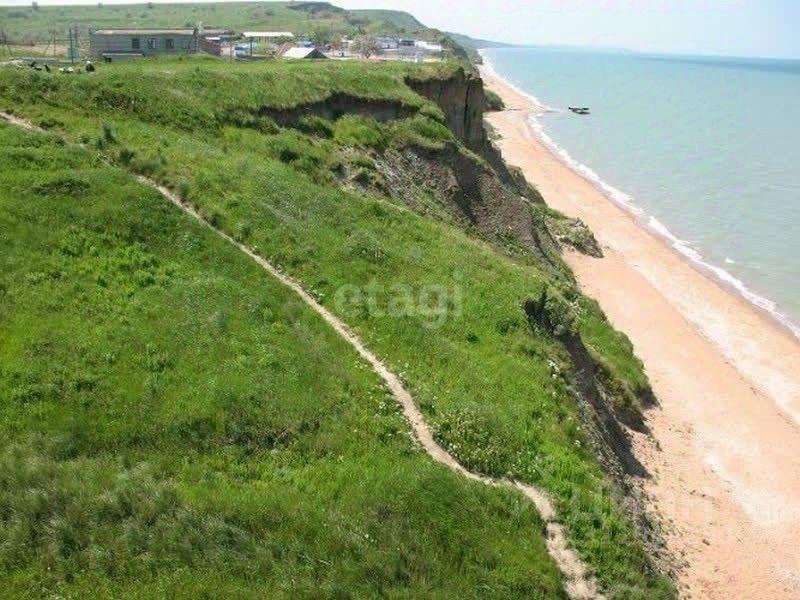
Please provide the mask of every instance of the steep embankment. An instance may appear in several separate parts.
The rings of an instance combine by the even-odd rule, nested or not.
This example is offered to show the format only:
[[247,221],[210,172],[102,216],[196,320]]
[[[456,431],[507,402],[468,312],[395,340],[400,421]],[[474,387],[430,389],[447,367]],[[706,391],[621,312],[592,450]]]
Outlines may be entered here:
[[[503,244],[490,233],[494,210],[522,197],[534,210],[539,203],[522,187],[511,187],[515,176],[496,171],[468,134],[470,127],[448,129],[449,109],[416,94],[406,81],[454,80],[472,86],[456,68],[354,64],[231,66],[210,61],[154,62],[107,67],[89,78],[47,76],[25,70],[0,72],[0,102],[73,141],[82,141],[106,159],[159,181],[196,209],[203,219],[290,274],[325,308],[348,324],[415,397],[437,443],[467,469],[493,477],[507,477],[541,487],[550,495],[572,545],[585,560],[608,595],[670,596],[671,586],[653,569],[637,529],[623,507],[626,436],[616,417],[636,425],[639,405],[650,389],[627,340],[610,327],[594,304],[580,296],[560,261],[547,224],[532,218],[530,230],[548,244],[548,261],[515,233],[512,244]],[[436,184],[425,191],[397,193],[382,170],[392,157],[412,154],[469,193],[472,214],[488,216],[483,222],[455,209],[465,203],[458,189],[449,195]],[[337,93],[366,104],[377,100],[403,104],[409,116],[381,121],[365,113],[335,115],[301,114],[281,122],[267,111],[291,111],[323,101]],[[471,165],[483,165],[478,185],[463,177]],[[598,453],[617,478],[613,479],[601,468]],[[415,175],[401,168],[403,180],[416,183]],[[440,162],[438,152],[450,153],[453,162]],[[603,429],[614,422],[624,436]],[[463,107],[462,115],[474,113],[472,105]],[[431,212],[408,210],[424,204]]]
[[427,458],[407,436],[407,426],[389,390],[312,311],[238,252],[125,172],[98,161],[97,151],[65,145],[60,137],[20,132],[0,123],[0,450],[0,587],[6,597],[53,595],[68,597],[286,597],[474,594],[487,586],[501,596],[562,597],[562,580],[539,533],[547,526],[530,504],[510,493],[453,475]]

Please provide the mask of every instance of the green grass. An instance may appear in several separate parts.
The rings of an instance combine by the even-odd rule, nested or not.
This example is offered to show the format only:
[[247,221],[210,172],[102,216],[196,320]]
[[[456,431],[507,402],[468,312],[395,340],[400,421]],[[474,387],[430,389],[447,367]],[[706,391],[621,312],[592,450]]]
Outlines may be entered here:
[[391,29],[393,26],[395,33],[412,32],[421,30],[425,28],[415,17],[408,13],[403,11],[375,9],[358,9],[354,10],[348,10],[349,14],[356,18],[366,19],[372,22],[381,22],[386,24]]
[[[420,109],[427,104],[403,83],[406,75],[425,79],[445,75],[454,71],[458,66],[448,63],[421,66],[404,64],[367,64],[354,62],[292,63],[277,61],[269,65],[247,64],[231,69],[229,64],[207,57],[185,57],[185,60],[148,60],[110,66],[101,65],[95,76],[53,77],[26,68],[2,80],[4,98],[15,103],[26,103],[57,95],[62,104],[93,107],[104,113],[124,115],[185,130],[212,129],[228,123],[240,124],[237,120],[264,107],[283,109],[324,100],[335,92],[372,100],[392,100],[411,109]],[[428,103],[429,114],[436,115],[437,111]]]
[[[332,6],[322,11],[293,10],[288,2],[210,2],[206,3],[171,4],[147,3],[99,6],[41,6],[35,9],[30,6],[4,7],[0,10],[0,16],[9,37],[21,41],[33,36],[45,39],[50,28],[56,23],[65,35],[68,25],[98,28],[123,26],[134,27],[194,27],[201,21],[208,29],[216,27],[255,30],[287,30],[299,35],[310,34],[314,28],[325,27],[344,31],[354,26],[347,21],[350,16],[347,12]],[[362,18],[363,24],[377,27],[381,18],[372,19],[368,12]]]
[[0,588],[4,597],[339,597],[562,596],[560,576],[543,548],[542,524],[531,505],[519,495],[470,482],[435,464],[411,443],[406,422],[376,376],[331,329],[241,253],[120,170],[99,163],[94,152],[65,147],[57,138],[22,132],[0,124],[0,493]]
[[487,109],[493,111],[497,111],[504,110],[505,106],[503,101],[500,96],[491,90],[486,90],[487,105]]
[[201,23],[207,28],[224,28],[240,32],[247,30],[290,31],[298,37],[317,39],[321,37],[329,39],[346,34],[405,35],[444,42],[453,52],[463,53],[450,39],[440,32],[427,28],[406,12],[387,10],[362,10],[348,11],[327,3],[317,2],[271,2],[201,2],[174,4],[162,3],[56,6],[22,6],[0,7],[0,21],[9,40],[18,43],[47,43],[51,38],[51,30],[55,28],[58,38],[66,45],[68,27],[79,27],[82,32],[82,43],[89,44],[86,30],[117,27],[194,27]]
[[[328,138],[283,130],[273,133],[195,116],[216,114],[221,106],[250,113],[257,106],[286,106],[283,87],[300,86],[303,98],[315,98],[328,86],[371,99],[377,93],[432,114],[431,105],[405,88],[400,68],[378,71],[367,65],[309,65],[297,73],[275,64],[231,68],[206,60],[200,63],[158,62],[101,69],[95,78],[60,79],[16,70],[0,70],[0,104],[35,120],[50,119],[62,124],[52,128],[69,138],[94,144],[106,138],[103,123],[113,131],[114,143],[96,150],[113,160],[125,148],[150,167],[153,175],[178,191],[210,220],[298,278],[315,296],[354,327],[374,350],[402,375],[443,444],[466,465],[492,475],[506,475],[540,485],[552,493],[572,540],[611,597],[621,598],[671,597],[672,586],[652,569],[611,485],[587,444],[570,387],[568,355],[551,333],[528,323],[521,304],[565,284],[530,260],[515,261],[459,230],[415,214],[384,199],[345,192],[325,172],[335,169],[337,147],[369,139],[347,119],[333,124],[355,137]],[[573,292],[564,294],[587,345],[606,365],[607,377],[622,389],[635,390],[647,380],[625,337],[613,331],[594,305]],[[417,125],[403,121],[365,127],[388,135],[387,143],[413,143],[391,131],[417,131]],[[269,80],[272,86],[221,86],[220,81]],[[437,141],[436,118],[421,128],[429,141]],[[109,95],[137,102],[107,103],[101,99]],[[291,141],[293,157],[278,149]],[[169,96],[185,98],[187,102],[166,102]]]

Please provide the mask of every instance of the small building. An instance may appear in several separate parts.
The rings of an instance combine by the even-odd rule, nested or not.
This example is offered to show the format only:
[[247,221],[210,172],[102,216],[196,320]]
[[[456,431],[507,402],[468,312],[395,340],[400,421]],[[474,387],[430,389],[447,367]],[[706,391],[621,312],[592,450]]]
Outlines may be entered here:
[[399,39],[394,37],[386,37],[380,36],[375,38],[374,39],[375,43],[379,49],[384,51],[389,50],[397,50],[399,45]]
[[316,48],[298,47],[292,47],[283,52],[282,58],[293,59],[325,59],[328,57]]
[[155,28],[141,29],[127,28],[123,29],[103,29],[92,31],[90,35],[90,53],[93,58],[110,60],[114,59],[163,54],[183,54],[196,53],[198,49],[198,40],[197,29],[191,28],[153,29]]
[[247,40],[252,40],[258,42],[263,42],[269,44],[277,43],[275,41],[293,39],[294,37],[293,33],[286,31],[245,31],[243,34],[243,38]]
[[421,40],[415,40],[415,47],[423,52],[435,54],[443,52],[443,47],[441,43],[432,42]]

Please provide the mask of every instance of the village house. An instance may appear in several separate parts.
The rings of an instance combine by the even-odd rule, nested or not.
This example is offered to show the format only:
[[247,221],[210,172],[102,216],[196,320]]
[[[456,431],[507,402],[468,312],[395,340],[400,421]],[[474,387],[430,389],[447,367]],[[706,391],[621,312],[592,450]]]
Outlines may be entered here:
[[291,47],[284,51],[281,56],[287,59],[324,59],[328,58],[325,54],[316,48],[310,47]]
[[192,28],[148,29],[121,28],[119,29],[101,29],[90,32],[90,55],[95,59],[115,60],[161,54],[186,54],[198,52],[198,38],[197,29]]
[[443,52],[443,47],[441,43],[432,42],[421,40],[415,40],[415,47],[425,53],[432,54],[437,54]]
[[383,51],[390,50],[397,50],[399,45],[399,40],[395,37],[382,37],[378,36],[374,40],[378,48]]

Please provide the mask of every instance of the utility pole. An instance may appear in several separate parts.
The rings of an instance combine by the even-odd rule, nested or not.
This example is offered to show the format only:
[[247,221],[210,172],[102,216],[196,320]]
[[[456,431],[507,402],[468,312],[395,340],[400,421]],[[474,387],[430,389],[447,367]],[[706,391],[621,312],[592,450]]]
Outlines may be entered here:
[[73,29],[71,25],[68,30],[69,48],[68,52],[69,54],[69,59],[71,64],[75,64],[75,59],[77,52],[77,26],[73,35]]

